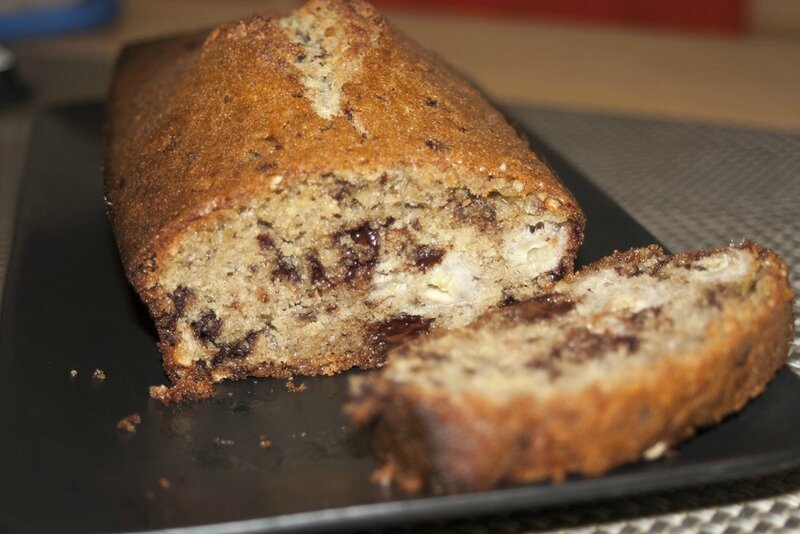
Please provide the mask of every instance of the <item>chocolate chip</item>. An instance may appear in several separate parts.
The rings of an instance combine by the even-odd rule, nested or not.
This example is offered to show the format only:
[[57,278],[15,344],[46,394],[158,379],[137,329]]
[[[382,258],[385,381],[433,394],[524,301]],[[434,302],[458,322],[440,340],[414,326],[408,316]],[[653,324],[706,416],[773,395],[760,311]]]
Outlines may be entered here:
[[306,258],[309,265],[310,274],[310,278],[313,285],[321,286],[327,288],[333,285],[331,281],[327,277],[325,268],[319,259],[315,251],[307,253]]
[[294,263],[290,257],[282,255],[280,251],[275,244],[271,236],[266,233],[262,233],[255,236],[262,250],[272,252],[274,256],[275,266],[272,272],[273,279],[281,279],[297,283],[301,281],[302,279]]
[[584,328],[573,328],[567,335],[567,342],[564,348],[566,359],[573,362],[582,362],[605,356],[607,353],[623,348],[630,355],[640,347],[640,339],[631,335],[619,335],[608,333],[597,333]]
[[313,311],[307,311],[298,315],[298,317],[301,321],[308,322],[313,322],[317,320],[317,314]]
[[347,197],[351,197],[355,190],[355,186],[351,183],[345,180],[336,178],[334,182],[334,185],[331,187],[330,192],[331,197],[338,202],[340,202]]
[[186,306],[189,301],[194,295],[194,291],[190,288],[183,286],[178,286],[172,293],[168,295],[173,304],[174,313],[173,314],[177,319],[184,315]]
[[276,168],[278,163],[274,162],[264,162],[255,167],[257,171],[262,173],[266,173]]
[[479,196],[473,194],[465,188],[452,190],[449,196],[448,204],[454,206],[453,211],[456,218],[463,221],[477,226],[484,231],[497,228],[497,221],[496,210],[488,200]]
[[205,344],[207,344],[216,340],[220,333],[222,325],[222,320],[216,316],[216,313],[212,310],[207,310],[203,312],[198,320],[191,323],[191,327],[195,337]]
[[380,240],[378,232],[372,228],[370,223],[366,222],[356,228],[340,231],[335,234],[334,238],[342,249],[341,264],[345,271],[344,278],[348,281],[352,281],[358,278],[365,278],[371,271],[377,261],[380,248]]
[[228,360],[239,359],[244,359],[251,353],[255,342],[259,333],[258,331],[251,331],[244,337],[238,340],[232,342],[219,344],[217,352],[213,358],[212,363],[216,365],[224,362]]
[[299,283],[302,279],[297,269],[290,259],[284,256],[279,256],[276,261],[276,266],[272,273],[274,278],[282,279],[296,283]]
[[432,107],[437,107],[439,103],[438,100],[434,98],[428,97],[426,100],[426,105]]
[[425,272],[430,268],[440,263],[445,253],[444,250],[432,247],[427,245],[423,245],[414,249],[411,254],[411,258],[415,266],[424,272]]
[[519,302],[519,300],[512,294],[510,289],[504,287],[502,294],[503,297],[499,306],[503,307],[510,306]]
[[556,281],[562,279],[568,271],[568,263],[566,259],[562,259],[557,268],[553,269],[542,274],[541,277],[548,277],[552,281]]
[[275,250],[275,245],[273,240],[270,235],[265,233],[261,233],[256,236],[256,240],[258,241],[260,247],[264,250],[268,250],[272,251]]
[[705,290],[705,299],[708,306],[718,309],[722,309],[722,301],[725,296],[731,294],[733,290],[731,287],[723,285],[716,285]]
[[354,243],[364,246],[368,246],[374,248],[379,245],[379,237],[377,232],[370,227],[369,223],[364,223],[363,225],[348,232]]
[[429,330],[433,320],[419,316],[402,315],[378,324],[373,325],[367,330],[369,331],[368,338],[372,344],[372,354],[382,359],[389,350],[400,345],[407,340],[414,338]]
[[440,141],[432,138],[425,141],[425,146],[430,149],[435,151],[439,151],[446,150],[446,145]]

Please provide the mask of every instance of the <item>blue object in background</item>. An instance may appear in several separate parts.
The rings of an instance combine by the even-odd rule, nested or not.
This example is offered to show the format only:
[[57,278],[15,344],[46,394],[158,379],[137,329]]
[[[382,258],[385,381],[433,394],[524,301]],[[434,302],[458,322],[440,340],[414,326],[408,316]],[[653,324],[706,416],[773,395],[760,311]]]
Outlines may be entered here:
[[108,22],[116,16],[118,9],[117,0],[84,0],[76,4],[46,8],[33,8],[6,12],[0,10],[0,40],[8,40],[40,36],[79,30],[99,25]]

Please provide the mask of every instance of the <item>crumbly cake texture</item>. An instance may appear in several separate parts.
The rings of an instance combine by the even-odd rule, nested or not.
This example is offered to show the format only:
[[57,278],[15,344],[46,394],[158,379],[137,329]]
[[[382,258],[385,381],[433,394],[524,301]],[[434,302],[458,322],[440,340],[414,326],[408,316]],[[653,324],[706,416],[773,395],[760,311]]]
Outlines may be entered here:
[[356,366],[368,368],[381,364],[386,349],[404,337],[435,327],[459,327],[499,303],[528,298],[570,271],[583,234],[584,219],[573,197],[499,112],[446,65],[392,28],[364,1],[313,0],[289,17],[258,16],[202,34],[127,48],[118,63],[109,99],[105,180],[108,209],[127,274],[156,322],[165,368],[175,388],[156,387],[151,394],[166,401],[212,396],[214,381],[247,377],[330,374]]
[[657,246],[612,255],[557,283],[550,293],[485,314],[470,326],[446,332],[433,332],[391,352],[383,369],[351,379],[352,400],[345,408],[354,421],[374,428],[375,449],[385,463],[376,476],[384,482],[392,480],[407,491],[427,490],[449,492],[485,490],[498,485],[562,479],[568,474],[598,475],[620,464],[657,457],[702,427],[722,420],[761,392],[787,358],[793,334],[793,299],[784,262],[773,252],[748,242],[742,246],[668,256]]

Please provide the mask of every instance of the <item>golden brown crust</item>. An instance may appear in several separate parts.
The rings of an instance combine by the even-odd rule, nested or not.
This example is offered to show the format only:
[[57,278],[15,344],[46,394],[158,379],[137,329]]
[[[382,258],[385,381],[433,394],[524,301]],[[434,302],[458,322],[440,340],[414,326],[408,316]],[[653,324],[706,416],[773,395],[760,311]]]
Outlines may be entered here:
[[[362,380],[347,411],[354,421],[363,425],[375,423],[376,447],[399,486],[413,492],[425,487],[434,491],[456,492],[485,490],[500,484],[563,479],[569,472],[596,476],[616,466],[641,459],[645,450],[660,443],[673,445],[693,435],[695,429],[716,423],[744,406],[748,400],[758,395],[786,360],[793,335],[793,295],[787,280],[787,267],[775,253],[749,242],[741,245],[759,257],[759,290],[763,300],[757,308],[729,310],[708,332],[706,351],[681,358],[662,358],[637,380],[607,388],[589,387],[576,394],[559,393],[544,400],[533,395],[520,395],[509,401],[493,402],[489,396],[472,393],[457,395],[384,380],[382,372]],[[665,257],[659,248],[652,247],[613,255],[587,268],[592,270],[615,265],[621,260],[633,262],[646,258]],[[678,260],[687,261],[712,251],[679,254]]]
[[[466,174],[486,177],[484,195],[492,190],[494,179],[520,181],[523,195],[533,192],[551,200],[550,207],[557,213],[580,222],[584,219],[572,196],[508,123],[476,90],[453,73],[444,63],[397,32],[365,2],[310,2],[306,11],[320,3],[338,10],[345,21],[352,48],[364,52],[361,67],[343,88],[343,113],[327,120],[320,117],[305,96],[298,69],[290,62],[301,50],[269,16],[259,16],[215,29],[198,48],[198,35],[126,49],[118,63],[110,95],[105,174],[109,211],[127,273],[147,299],[148,279],[174,236],[196,219],[255,198],[270,196],[269,178],[281,174],[285,185],[338,169],[371,170],[401,165],[434,167],[455,180]],[[370,132],[365,137],[353,123],[353,116]]]

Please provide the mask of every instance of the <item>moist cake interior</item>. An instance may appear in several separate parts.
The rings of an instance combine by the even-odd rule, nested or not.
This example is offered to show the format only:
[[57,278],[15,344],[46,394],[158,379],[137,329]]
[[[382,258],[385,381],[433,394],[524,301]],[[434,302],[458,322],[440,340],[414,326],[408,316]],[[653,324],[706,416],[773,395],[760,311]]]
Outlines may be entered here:
[[162,320],[163,342],[175,347],[171,364],[176,379],[187,369],[207,371],[216,380],[254,375],[329,374],[355,365],[370,367],[380,364],[386,350],[406,337],[438,326],[450,328],[466,325],[491,306],[531,297],[570,268],[562,262],[578,230],[548,209],[549,199],[534,196],[521,197],[515,183],[499,180],[495,191],[479,195],[486,179],[465,179],[456,186],[439,178],[436,170],[418,167],[394,169],[370,175],[334,172],[286,185],[280,175],[271,177],[272,196],[198,221],[171,245],[156,290],[173,312]]
[[617,380],[627,380],[653,365],[657,359],[669,355],[677,358],[691,354],[707,342],[709,324],[720,319],[725,300],[754,298],[753,255],[746,249],[727,249],[684,261],[657,254],[638,265],[617,264],[579,275],[574,283],[564,281],[556,286],[556,291],[504,309],[480,319],[476,327],[443,334],[406,350],[393,354],[387,376],[396,383],[409,383],[436,391],[446,384],[454,393],[496,391],[496,400],[505,402],[509,396],[520,394],[546,395],[551,392],[578,390],[592,384],[613,389]]

